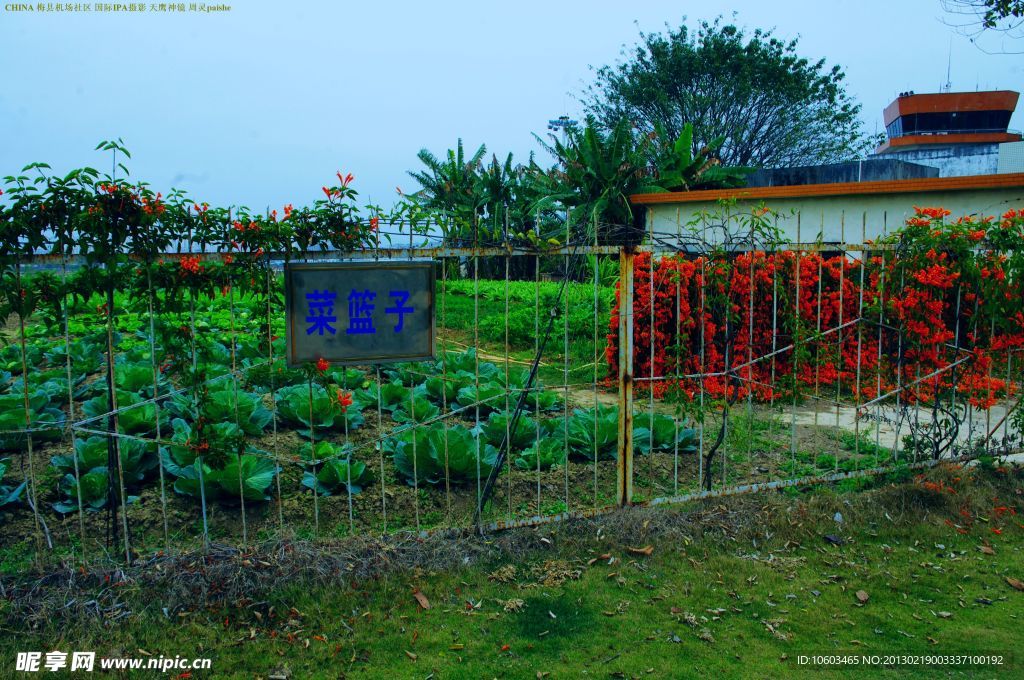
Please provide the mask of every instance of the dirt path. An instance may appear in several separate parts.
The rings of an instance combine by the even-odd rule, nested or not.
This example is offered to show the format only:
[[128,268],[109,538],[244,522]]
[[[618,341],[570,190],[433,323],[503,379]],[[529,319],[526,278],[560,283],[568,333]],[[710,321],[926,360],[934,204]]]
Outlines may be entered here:
[[[1005,418],[1009,405],[1002,403],[994,406],[988,411],[972,409],[958,433],[957,442],[964,444],[984,436],[990,431],[994,430],[993,437],[1000,438],[1006,435],[1019,434]],[[813,425],[838,427],[853,432],[857,429],[856,407],[850,406],[841,406],[827,405],[816,408],[812,406],[798,407],[796,411],[796,422],[800,425]],[[897,440],[897,431],[896,414],[891,408],[880,411],[870,411],[860,420],[860,432],[872,439],[877,438],[880,445],[892,448]],[[931,423],[931,413],[922,408],[919,414],[919,419],[922,424]],[[898,433],[900,438],[910,433],[905,421]],[[995,427],[1002,420],[1004,424]]]

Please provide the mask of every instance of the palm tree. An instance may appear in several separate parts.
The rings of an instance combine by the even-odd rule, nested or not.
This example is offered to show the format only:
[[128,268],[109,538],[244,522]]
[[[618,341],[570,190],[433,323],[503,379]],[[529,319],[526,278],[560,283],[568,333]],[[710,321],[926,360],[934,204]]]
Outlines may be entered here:
[[467,159],[461,137],[455,150],[448,150],[443,161],[426,149],[421,149],[417,156],[424,166],[424,170],[407,172],[423,187],[414,197],[423,207],[449,215],[455,222],[451,233],[445,234],[446,238],[472,236],[466,232],[475,226],[483,205],[478,189],[480,177],[481,163],[487,150],[483,144]]
[[569,128],[566,142],[555,139],[551,146],[538,137],[540,142],[560,163],[546,172],[534,172],[533,176],[542,197],[540,204],[549,208],[556,202],[570,209],[574,237],[603,241],[613,240],[621,227],[632,224],[634,215],[630,200],[632,194],[665,190],[651,177],[646,160],[650,138],[636,135],[626,120],[603,132],[592,119],[581,129]]

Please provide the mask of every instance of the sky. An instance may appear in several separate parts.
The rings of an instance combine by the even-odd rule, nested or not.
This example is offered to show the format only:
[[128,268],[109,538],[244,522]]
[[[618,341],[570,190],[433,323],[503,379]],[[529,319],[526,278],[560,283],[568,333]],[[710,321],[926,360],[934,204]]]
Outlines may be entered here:
[[[798,38],[801,55],[839,65],[847,72],[847,90],[860,104],[867,133],[884,131],[880,112],[900,91],[935,92],[945,81],[950,60],[952,90],[1022,89],[1024,58],[1019,54],[986,54],[949,27],[940,0],[723,2],[563,0],[505,2],[297,0],[231,0],[229,12],[188,12],[76,13],[10,11],[13,4],[0,3],[0,125],[0,175],[13,174],[32,161],[44,161],[60,172],[87,165],[109,169],[110,156],[93,150],[100,140],[121,137],[133,156],[127,163],[132,177],[165,192],[175,186],[216,206],[245,205],[256,210],[312,203],[338,171],[354,174],[361,201],[391,205],[398,186],[408,193],[418,187],[406,171],[421,167],[415,155],[423,147],[441,155],[461,137],[471,150],[482,144],[501,157],[511,151],[521,160],[540,148],[532,134],[546,134],[547,121],[564,113],[578,118],[583,110],[577,97],[593,79],[593,68],[614,62],[645,33],[721,16],[747,28],[772,28],[780,38]],[[1020,109],[1010,127],[1024,128]]]

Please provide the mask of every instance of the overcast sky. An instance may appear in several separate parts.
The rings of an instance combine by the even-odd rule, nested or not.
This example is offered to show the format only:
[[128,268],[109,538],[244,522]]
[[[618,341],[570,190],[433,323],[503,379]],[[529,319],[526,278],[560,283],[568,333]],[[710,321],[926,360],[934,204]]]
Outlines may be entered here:
[[[8,174],[35,160],[49,162],[59,172],[83,165],[109,167],[109,158],[92,150],[100,139],[122,137],[132,153],[131,174],[163,190],[176,185],[213,204],[262,208],[312,202],[337,171],[354,173],[362,199],[390,205],[397,185],[408,191],[417,187],[405,171],[417,167],[416,153],[422,146],[440,154],[462,137],[469,148],[486,142],[489,151],[523,157],[537,147],[531,133],[545,133],[547,119],[566,113],[578,117],[581,108],[574,97],[591,81],[593,67],[616,61],[623,46],[635,44],[640,30],[648,32],[721,14],[748,28],[774,28],[781,38],[799,37],[801,55],[844,67],[850,94],[861,103],[867,132],[882,131],[881,111],[901,90],[936,91],[944,81],[951,50],[953,90],[1021,89],[1023,56],[983,53],[944,24],[940,0],[775,2],[581,1],[460,2],[311,0],[231,0],[231,11],[218,14],[183,13],[77,14],[11,12],[0,4],[0,57],[4,66],[0,94],[0,174]],[[1019,110],[1010,127],[1024,127]]]

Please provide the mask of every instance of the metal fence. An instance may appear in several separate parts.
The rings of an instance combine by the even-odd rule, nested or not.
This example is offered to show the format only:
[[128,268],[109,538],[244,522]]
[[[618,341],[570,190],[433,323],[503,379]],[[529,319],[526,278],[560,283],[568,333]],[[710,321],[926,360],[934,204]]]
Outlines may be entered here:
[[[281,365],[279,276],[272,266],[246,290],[190,296],[181,311],[160,313],[161,290],[136,290],[124,318],[85,311],[65,299],[63,318],[20,319],[14,333],[23,377],[8,379],[8,408],[22,400],[24,423],[0,433],[9,446],[6,486],[24,485],[25,507],[4,507],[3,543],[33,549],[39,558],[185,550],[222,542],[245,545],[276,535],[318,537],[475,527],[483,531],[593,514],[629,504],[684,502],[704,497],[859,479],[1012,448],[1018,438],[1008,419],[1020,366],[1013,347],[988,353],[987,382],[961,385],[986,333],[956,290],[953,336],[930,362],[910,362],[906,329],[890,321],[871,278],[901,254],[893,248],[870,244],[786,244],[709,238],[706,224],[674,239],[651,232],[635,243],[563,245],[541,249],[503,245],[459,247],[380,247],[356,253],[321,252],[302,259],[433,260],[437,268],[438,361],[341,369],[301,379]],[[169,349],[157,343],[157,324],[178,324],[193,367],[223,364],[224,370],[195,385],[169,383],[160,372]],[[224,422],[244,430],[244,442],[224,451],[198,448]],[[186,411],[188,394],[227,394],[207,422]],[[66,393],[47,387],[45,406],[31,382],[34,372],[63,372]],[[95,351],[108,357],[85,366],[72,345],[85,338],[95,339]],[[90,448],[107,450],[115,452],[92,479]],[[56,265],[66,278],[76,259],[37,257],[33,263]],[[223,260],[222,253],[171,253],[166,259]],[[119,375],[139,387],[125,404]],[[114,368],[148,365],[148,379]],[[897,373],[885,376],[887,357],[895,348]],[[352,395],[352,407],[330,403],[337,395]],[[88,493],[89,484],[101,484],[113,493]],[[817,270],[809,291],[802,272]],[[252,414],[270,411],[263,425]],[[112,407],[96,411],[104,395]],[[34,351],[47,343],[61,351]],[[920,444],[941,441],[941,450]]]

